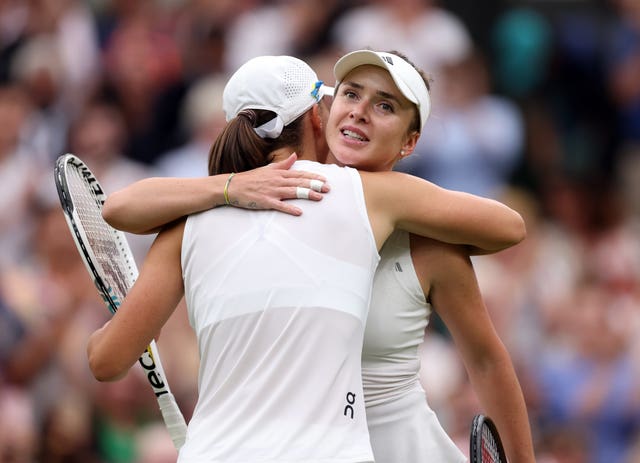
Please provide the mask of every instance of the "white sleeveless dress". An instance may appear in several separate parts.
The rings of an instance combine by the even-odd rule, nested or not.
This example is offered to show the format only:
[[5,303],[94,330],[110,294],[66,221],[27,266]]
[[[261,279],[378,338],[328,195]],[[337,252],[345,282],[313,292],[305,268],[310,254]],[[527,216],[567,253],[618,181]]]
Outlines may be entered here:
[[188,430],[186,442],[179,454],[179,463],[229,462],[312,463],[356,463],[373,461],[366,422],[360,365],[364,326],[368,309],[373,275],[379,258],[366,210],[360,177],[354,169],[298,161],[293,168],[318,172],[326,177],[333,190],[319,202],[296,200],[304,212],[302,218],[271,211],[247,211],[229,207],[219,208],[190,216],[185,225],[182,250],[182,264],[189,319],[198,339],[201,362],[198,384],[199,396]]
[[425,393],[419,381],[420,360],[418,354],[418,347],[422,342],[431,311],[417,277],[410,254],[409,233],[398,230],[393,233],[385,243],[380,253],[381,259],[375,275],[370,309],[365,331],[362,361],[362,372],[369,431],[376,463],[422,463],[426,462],[451,463],[466,462],[466,458],[446,433],[433,410],[429,407]]

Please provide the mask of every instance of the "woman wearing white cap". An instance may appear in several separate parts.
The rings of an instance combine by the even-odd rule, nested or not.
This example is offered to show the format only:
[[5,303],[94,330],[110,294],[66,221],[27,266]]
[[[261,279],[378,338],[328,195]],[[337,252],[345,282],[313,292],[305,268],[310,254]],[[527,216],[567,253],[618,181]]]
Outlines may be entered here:
[[[435,310],[444,321],[458,347],[481,404],[498,425],[511,462],[534,462],[534,457],[525,403],[509,355],[495,332],[480,293],[467,248],[448,244],[396,229],[384,245],[374,281],[371,305],[364,337],[362,372],[368,422],[376,463],[439,461],[462,462],[465,458],[441,427],[433,411],[429,408],[419,381],[420,360],[418,352],[431,311]],[[373,171],[391,169],[398,160],[411,154],[430,111],[430,100],[425,78],[402,56],[365,50],[344,55],[335,66],[337,85],[326,132],[330,150],[329,161]],[[399,104],[391,91],[394,85],[407,99],[414,103],[417,111],[400,144],[386,133],[381,133],[388,104]]]
[[[408,227],[413,231],[417,231],[423,233],[427,231],[436,238],[449,240],[460,243],[465,242],[494,250],[504,246],[508,242],[508,238],[505,242],[506,235],[498,238],[499,244],[495,243],[496,236],[500,236],[500,232],[493,229],[489,230],[484,229],[478,230],[473,230],[473,233],[469,233],[474,227],[482,228],[477,225],[475,226],[465,220],[470,219],[470,209],[466,209],[470,204],[472,208],[481,208],[473,210],[473,219],[478,219],[484,214],[494,214],[498,219],[505,211],[500,208],[493,208],[496,204],[461,194],[446,192],[432,185],[427,184],[419,181],[420,185],[412,183],[418,179],[412,179],[411,183],[408,183],[408,177],[402,177],[401,182],[394,185],[402,174],[397,174],[393,173],[383,174],[384,182],[380,182],[376,179],[382,174],[366,174],[362,173],[362,182],[365,189],[365,194],[367,209],[378,247],[381,242],[379,232],[381,226],[387,234],[389,226],[393,224],[388,221],[388,211],[383,213],[377,208],[382,204],[388,206],[390,200],[392,209],[397,213],[401,214],[413,214],[409,211],[414,208],[418,204],[424,204],[420,201],[416,201],[417,194],[427,195],[433,202],[432,218],[433,222],[429,225],[428,229]],[[298,118],[299,114],[290,114],[282,108],[291,108],[289,100],[284,107],[281,102],[279,107],[273,104],[263,105],[260,107],[251,99],[256,100],[255,96],[253,97],[248,97],[246,103],[238,103],[236,98],[229,99],[233,104],[229,108],[225,107],[228,117],[240,116],[229,125],[228,130],[245,130],[242,132],[237,132],[238,137],[233,137],[238,140],[247,140],[250,136],[245,129],[240,129],[240,127],[247,127],[256,134],[259,138],[252,137],[257,144],[251,153],[261,152],[267,146],[257,146],[264,142],[270,146],[268,147],[283,150],[286,154],[292,146],[298,150],[302,157],[312,157],[316,155],[316,152],[322,149],[321,144],[316,133],[319,129],[320,120],[317,115],[317,106],[312,106],[309,116],[302,118]],[[370,107],[372,111],[381,111],[380,116],[387,119],[383,121],[377,121],[373,124],[380,131],[374,135],[368,132],[359,126],[360,122],[351,124],[341,130],[341,135],[345,138],[344,143],[355,144],[362,147],[374,145],[374,143],[379,143],[382,145],[389,142],[394,136],[396,141],[405,136],[398,137],[398,133],[403,134],[407,132],[406,128],[415,119],[413,115],[415,108],[407,99],[403,94],[398,92],[393,83],[389,86],[387,82],[383,92],[375,91],[376,98],[376,103]],[[299,456],[300,460],[292,460],[294,461],[364,461],[355,459],[341,460],[339,455],[329,449],[335,450],[335,448],[326,445],[319,439],[319,435],[309,432],[307,438],[313,436],[314,442],[312,446],[316,452],[325,452],[329,451],[328,456],[324,459],[320,459],[318,454],[309,454],[306,456]],[[247,153],[245,152],[243,157],[226,156],[230,153],[222,149],[222,144],[214,148],[212,157],[213,163],[209,166],[219,170],[235,171],[237,166],[227,163],[231,162],[235,159],[246,159]],[[247,88],[257,88],[258,95],[257,100],[261,102],[272,97],[276,99],[276,103],[287,100],[288,99],[281,97],[288,92],[278,95],[278,92],[272,89],[275,85],[271,87],[266,87],[273,90],[265,91],[261,84],[264,84],[264,78],[256,79],[256,73],[244,74],[245,75],[253,76],[253,83],[250,79],[242,84]],[[337,212],[332,210],[335,208],[338,212],[345,209],[343,204],[341,207],[342,199],[340,199],[336,205],[334,199],[345,189],[339,188],[339,184],[334,184],[333,174],[327,176],[332,184],[333,191],[325,200],[334,201],[331,206],[330,204],[315,205],[320,207],[314,207],[313,214],[321,214],[321,211],[331,209],[331,217]],[[341,398],[346,401],[343,411],[343,415],[354,416],[354,419],[359,419],[360,403],[359,389],[353,389],[351,395],[348,394]],[[281,147],[276,146],[267,140],[276,140],[282,136],[291,136],[287,129],[291,129],[292,122],[288,119],[293,118],[303,125],[302,130],[297,130],[297,132],[304,134],[302,138],[296,141],[295,137],[287,144]],[[286,118],[277,117],[266,122],[261,119],[262,114],[260,109],[269,109],[275,111],[273,112],[284,114]],[[326,392],[318,395],[319,402],[311,401],[313,403],[323,404],[328,407],[331,401],[326,401],[326,396],[332,395]],[[358,87],[358,82],[354,82],[348,81],[353,90],[349,93],[349,98],[356,95],[353,89],[363,92],[368,89]],[[416,135],[410,135],[408,143],[403,143],[401,149],[410,150],[415,142],[411,139]],[[278,435],[273,437],[277,443],[282,439],[286,441],[287,432],[281,435],[279,431],[270,430]],[[260,63],[262,75],[269,74],[269,63]],[[450,207],[458,208],[455,218],[445,212]],[[322,358],[329,357],[335,357],[334,361],[342,357],[334,352],[332,356],[327,352],[323,352]],[[282,385],[279,385],[280,392],[287,392],[284,397],[289,397],[290,390]],[[232,89],[240,80],[232,78],[228,88]],[[294,420],[294,423],[287,423],[287,425],[293,424],[293,428],[298,428],[305,424]],[[237,424],[245,423],[248,418],[245,416],[239,416]],[[310,170],[316,166],[303,163],[303,168]],[[327,268],[324,274],[330,274],[337,271],[333,268]],[[399,447],[404,445],[401,441],[393,442],[393,447]],[[352,149],[349,155],[358,156],[358,149]],[[473,239],[473,235],[476,231],[482,234],[477,240]],[[315,270],[321,270],[320,268],[314,269],[312,264],[311,269],[307,269],[311,274],[316,274]],[[315,378],[316,383],[314,387],[324,390],[322,385],[317,383],[318,378]],[[286,372],[274,370],[273,374],[281,376]],[[265,458],[255,461],[282,461],[275,459],[271,459]],[[326,174],[333,172],[332,170],[323,170],[319,173]],[[502,234],[509,234],[508,230],[513,228],[502,229]],[[401,193],[396,187],[403,189],[407,188],[407,192]],[[330,375],[321,379],[326,380],[335,379]],[[227,429],[221,421],[218,427],[222,429]],[[357,442],[352,440],[350,445],[358,447]],[[331,240],[327,237],[324,244],[326,247]],[[335,229],[326,233],[335,236]],[[420,456],[408,453],[412,459]],[[316,229],[315,233],[322,234],[322,229]],[[512,225],[507,226],[512,228],[513,224],[508,217],[507,222]],[[430,453],[431,457],[437,457],[438,453]],[[241,410],[245,410],[244,405],[237,405]],[[418,127],[421,128],[422,124],[422,113],[421,118]],[[279,69],[279,75],[284,75],[283,70]],[[305,205],[305,210],[310,209],[311,205]],[[424,113],[424,119],[428,113],[428,107]],[[403,226],[402,222],[396,222],[396,225]],[[295,223],[295,219],[290,224],[291,227]],[[295,393],[290,399],[295,400]],[[196,418],[198,415],[198,408],[196,408]],[[353,436],[352,434],[348,434],[350,440]],[[269,156],[264,162],[271,160]],[[186,285],[190,281],[185,278]],[[311,132],[313,138],[308,138]],[[288,248],[288,242],[283,249]],[[257,423],[264,425],[265,421]],[[399,61],[402,58],[395,56]],[[252,84],[254,86],[247,87],[245,86]],[[508,214],[502,217],[503,221]],[[281,279],[283,276],[276,273]],[[397,435],[396,437],[400,438],[404,436]],[[220,218],[220,223],[225,223]],[[296,374],[291,376],[296,379]],[[284,424],[284,429],[289,429]],[[356,433],[361,438],[361,433]],[[303,110],[309,110],[306,106]],[[323,275],[321,271],[317,275]],[[406,430],[406,426],[400,429]],[[225,155],[221,156],[223,150]],[[244,168],[249,166],[238,166]],[[183,247],[183,258],[185,256]],[[253,283],[254,279],[249,278]],[[227,133],[227,137],[232,135]],[[404,226],[409,225],[404,222]],[[460,231],[455,231],[458,227]],[[262,447],[261,451],[266,451]],[[405,127],[402,131],[398,130]],[[389,147],[394,146],[390,143]],[[247,145],[246,149],[251,148]],[[393,56],[387,58],[393,59]],[[412,190],[415,186],[416,190]],[[286,383],[290,382],[282,380]],[[230,89],[230,94],[233,93]],[[184,461],[191,461],[187,459]],[[337,178],[336,181],[340,182]]]

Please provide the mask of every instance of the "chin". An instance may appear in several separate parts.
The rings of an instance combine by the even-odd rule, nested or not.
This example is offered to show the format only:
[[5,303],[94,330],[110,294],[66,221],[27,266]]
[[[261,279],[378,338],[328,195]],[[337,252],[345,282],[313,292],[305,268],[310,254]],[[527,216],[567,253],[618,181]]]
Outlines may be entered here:
[[334,154],[335,159],[337,164],[341,166],[351,166],[358,161],[356,157],[348,155],[349,154],[343,155],[336,155]]

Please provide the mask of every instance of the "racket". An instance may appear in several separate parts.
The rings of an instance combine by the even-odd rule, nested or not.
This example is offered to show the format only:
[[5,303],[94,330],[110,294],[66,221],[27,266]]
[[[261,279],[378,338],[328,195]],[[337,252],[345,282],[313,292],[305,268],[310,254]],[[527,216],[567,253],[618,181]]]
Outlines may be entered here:
[[[124,233],[115,229],[106,223],[102,217],[102,208],[107,196],[96,178],[82,160],[72,154],[64,154],[57,159],[54,172],[56,186],[64,215],[78,250],[91,278],[106,306],[112,314],[116,312],[138,276],[137,266]],[[175,447],[179,450],[185,441],[187,425],[167,382],[155,341],[152,340],[140,357],[138,363],[143,370],[158,401],[162,416]]]
[[490,418],[481,414],[479,414],[473,417],[470,436],[470,463],[507,463],[506,455],[499,435],[496,426]]

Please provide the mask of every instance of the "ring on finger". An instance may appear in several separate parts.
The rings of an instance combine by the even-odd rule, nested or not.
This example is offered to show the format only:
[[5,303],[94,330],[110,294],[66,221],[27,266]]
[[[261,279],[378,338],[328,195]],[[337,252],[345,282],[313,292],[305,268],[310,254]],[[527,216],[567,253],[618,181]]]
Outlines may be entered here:
[[309,194],[311,190],[308,188],[301,187],[297,187],[296,190],[296,197],[299,199],[307,199],[309,198]]

